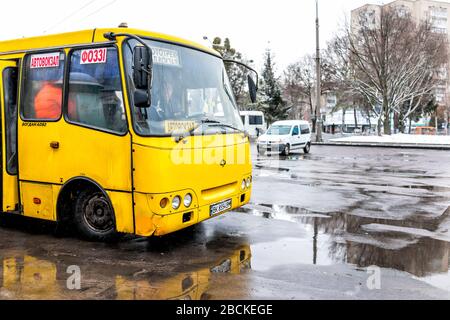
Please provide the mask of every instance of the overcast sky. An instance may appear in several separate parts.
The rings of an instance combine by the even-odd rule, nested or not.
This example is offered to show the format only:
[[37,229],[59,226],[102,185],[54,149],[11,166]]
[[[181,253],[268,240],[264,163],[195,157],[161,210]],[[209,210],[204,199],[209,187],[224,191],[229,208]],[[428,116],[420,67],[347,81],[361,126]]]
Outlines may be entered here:
[[[77,1],[43,0],[32,2],[16,0],[2,3],[2,17],[0,21],[0,28],[5,31],[0,35],[0,40],[29,36],[100,27],[116,27],[122,22],[126,22],[132,27],[172,34],[210,46],[202,37],[207,36],[212,39],[216,36],[229,37],[233,46],[260,65],[265,48],[270,47],[276,55],[277,68],[279,73],[290,63],[294,62],[304,54],[315,51],[315,0],[230,0],[226,1],[208,0],[86,0]],[[367,0],[319,0],[321,21],[321,41],[323,45],[349,14],[350,10],[367,3]],[[381,3],[384,1],[370,0],[371,3]],[[25,8],[17,8],[22,4]],[[19,11],[21,16],[16,15]]]

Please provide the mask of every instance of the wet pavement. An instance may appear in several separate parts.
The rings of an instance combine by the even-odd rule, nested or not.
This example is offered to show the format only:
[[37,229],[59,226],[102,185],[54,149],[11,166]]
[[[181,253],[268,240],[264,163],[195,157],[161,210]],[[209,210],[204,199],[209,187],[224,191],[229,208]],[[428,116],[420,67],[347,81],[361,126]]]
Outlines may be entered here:
[[[310,155],[298,154],[285,158],[262,156],[254,158],[254,190],[251,204],[237,212],[232,212],[185,231],[159,239],[127,238],[117,244],[98,244],[81,241],[70,235],[54,235],[53,226],[27,221],[5,220],[0,228],[0,299],[450,299],[449,253],[450,249],[450,152],[442,151],[358,148],[315,146]],[[74,267],[81,272],[81,289],[72,288]],[[374,287],[371,283],[374,267],[379,267],[380,282]]]

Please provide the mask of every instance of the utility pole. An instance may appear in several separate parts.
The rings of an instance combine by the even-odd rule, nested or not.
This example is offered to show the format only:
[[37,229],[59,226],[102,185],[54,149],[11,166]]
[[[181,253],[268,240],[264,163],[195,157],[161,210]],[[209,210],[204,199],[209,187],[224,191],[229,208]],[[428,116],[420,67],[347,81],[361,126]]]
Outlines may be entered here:
[[322,125],[321,106],[321,72],[320,59],[321,61],[320,54],[319,19],[319,5],[318,0],[316,0],[316,76],[317,74],[316,87],[317,91],[316,96],[316,142],[323,142],[322,135],[322,131],[323,123]]

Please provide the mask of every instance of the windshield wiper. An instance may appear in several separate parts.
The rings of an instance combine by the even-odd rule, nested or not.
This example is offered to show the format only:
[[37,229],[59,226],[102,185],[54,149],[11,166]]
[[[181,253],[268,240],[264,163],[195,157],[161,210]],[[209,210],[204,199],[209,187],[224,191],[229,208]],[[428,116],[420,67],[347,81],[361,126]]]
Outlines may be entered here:
[[187,137],[193,135],[194,132],[200,127],[205,124],[209,125],[209,127],[222,127],[229,128],[242,133],[246,135],[246,132],[242,130],[231,125],[226,124],[216,120],[205,118],[207,119],[202,119],[201,122],[194,127],[186,133],[184,134],[180,134],[180,135],[176,137],[175,142],[178,143],[185,139]]
[[221,124],[221,122],[219,121],[207,118],[206,119],[202,119],[201,122],[201,124]]
[[234,127],[234,126],[219,122],[216,123],[209,126],[212,127],[222,127],[229,128],[242,133],[244,133],[246,132],[241,129]]
[[178,135],[175,139],[175,142],[178,143],[185,139],[187,137],[193,135],[194,132],[200,127],[204,124],[220,124],[220,122],[218,121],[206,118],[201,120],[200,123],[195,126],[186,133]]
[[[240,129],[236,127],[235,126],[220,122],[220,121],[209,119],[203,119],[201,122],[201,124],[208,124],[210,128],[211,127],[222,127],[232,129],[240,132],[245,133],[245,131]],[[195,131],[200,125],[199,126],[193,130]]]

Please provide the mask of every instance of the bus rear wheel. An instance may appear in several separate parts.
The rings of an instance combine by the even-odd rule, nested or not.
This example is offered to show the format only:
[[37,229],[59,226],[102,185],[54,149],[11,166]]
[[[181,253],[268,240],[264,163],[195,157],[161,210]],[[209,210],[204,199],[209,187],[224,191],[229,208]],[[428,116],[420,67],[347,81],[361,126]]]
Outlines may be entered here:
[[106,196],[101,192],[87,189],[80,192],[75,203],[74,221],[80,234],[85,238],[92,241],[101,241],[103,242],[115,240],[117,236],[115,228],[114,214],[112,206]]

